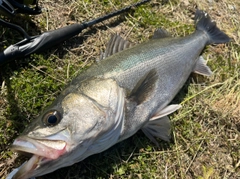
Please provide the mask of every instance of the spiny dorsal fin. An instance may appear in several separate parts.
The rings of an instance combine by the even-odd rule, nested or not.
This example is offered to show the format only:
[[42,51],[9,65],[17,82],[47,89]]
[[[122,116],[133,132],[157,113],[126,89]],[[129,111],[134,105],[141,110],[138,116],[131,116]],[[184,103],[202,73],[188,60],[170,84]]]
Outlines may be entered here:
[[193,71],[195,73],[200,74],[206,76],[210,76],[212,75],[212,71],[211,70],[206,64],[207,63],[202,56],[200,56],[197,62]]
[[110,39],[107,45],[105,53],[101,54],[100,59],[101,60],[107,58],[107,57],[119,52],[133,46],[133,44],[126,40],[121,37],[120,35],[116,34],[112,34]]
[[156,70],[151,70],[151,71],[141,78],[138,82],[133,90],[130,95],[130,97],[134,97],[134,98],[137,102],[139,104],[146,100],[152,93],[153,89],[154,90],[158,76]]
[[152,38],[153,39],[157,39],[171,37],[171,35],[164,29],[159,28],[157,29],[156,29]]

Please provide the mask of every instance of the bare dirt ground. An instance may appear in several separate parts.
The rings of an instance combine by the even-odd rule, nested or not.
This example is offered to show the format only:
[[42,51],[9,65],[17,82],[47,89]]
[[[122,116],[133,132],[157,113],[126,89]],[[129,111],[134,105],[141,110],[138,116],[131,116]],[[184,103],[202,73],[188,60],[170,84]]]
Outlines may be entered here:
[[[183,107],[171,116],[173,131],[173,140],[169,143],[160,140],[160,149],[151,143],[141,132],[102,153],[92,156],[72,166],[64,168],[39,178],[64,178],[69,179],[88,178],[179,178],[220,179],[224,178],[235,179],[240,178],[240,45],[240,11],[240,2],[236,0],[185,0],[163,1],[153,0],[148,4],[136,9],[130,13],[122,15],[94,26],[85,30],[78,36],[70,39],[66,42],[43,53],[22,59],[18,59],[5,67],[1,68],[0,111],[0,178],[4,178],[15,168],[25,161],[25,157],[20,157],[9,150],[9,146],[29,122],[33,120],[59,93],[70,80],[84,69],[94,63],[104,49],[111,33],[118,33],[134,43],[140,43],[149,39],[156,28],[163,27],[174,36],[184,36],[194,31],[193,19],[196,8],[202,9],[208,12],[212,19],[216,21],[219,28],[224,30],[233,40],[229,44],[208,46],[202,54],[215,74],[209,78],[194,75],[190,77],[186,85],[181,91],[174,101],[181,103]],[[19,24],[33,36],[48,30],[53,30],[71,24],[86,21],[131,4],[136,1],[117,1],[107,0],[101,1],[75,0],[69,1],[48,0],[39,2],[45,10],[41,15],[29,18],[24,16],[11,20]],[[0,28],[1,40],[0,46],[1,50],[11,43],[20,39],[16,33]]]

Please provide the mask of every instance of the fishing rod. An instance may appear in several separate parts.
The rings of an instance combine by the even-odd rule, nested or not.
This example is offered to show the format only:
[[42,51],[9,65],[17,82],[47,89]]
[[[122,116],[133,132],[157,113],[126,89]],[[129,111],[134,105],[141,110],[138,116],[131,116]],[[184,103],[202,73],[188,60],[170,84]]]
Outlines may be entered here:
[[106,20],[118,15],[122,13],[130,10],[131,8],[139,6],[145,3],[151,1],[149,0],[143,0],[136,3],[119,10],[116,11],[90,21],[84,22],[80,24],[73,24],[65,27],[50,31],[44,32],[43,34],[35,36],[30,36],[19,26],[9,23],[3,22],[3,20],[0,21],[0,25],[3,24],[8,27],[12,28],[16,30],[23,35],[24,39],[21,41],[13,45],[11,45],[4,50],[4,51],[0,53],[0,65],[1,65],[7,62],[12,59],[26,56],[33,53],[37,53],[46,49],[48,49],[80,33],[82,30],[94,25],[98,23]]

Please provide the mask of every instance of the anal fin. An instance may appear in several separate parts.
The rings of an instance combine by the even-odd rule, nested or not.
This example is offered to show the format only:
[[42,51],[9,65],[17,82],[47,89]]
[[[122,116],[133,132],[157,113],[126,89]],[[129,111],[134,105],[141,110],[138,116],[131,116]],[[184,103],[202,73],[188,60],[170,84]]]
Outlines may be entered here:
[[206,76],[211,76],[213,72],[211,70],[207,65],[206,61],[201,55],[197,61],[196,65],[193,71],[195,73]]

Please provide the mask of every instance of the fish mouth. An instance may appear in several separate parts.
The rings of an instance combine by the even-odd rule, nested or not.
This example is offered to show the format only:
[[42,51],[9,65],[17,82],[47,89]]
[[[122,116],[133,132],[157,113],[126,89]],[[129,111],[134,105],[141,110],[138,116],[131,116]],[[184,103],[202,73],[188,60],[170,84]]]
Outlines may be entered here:
[[16,152],[31,156],[31,158],[20,167],[18,171],[14,176],[13,179],[23,179],[27,178],[32,177],[31,174],[33,174],[35,170],[45,163],[49,162],[49,161],[57,159],[60,156],[66,153],[66,148],[67,144],[65,141],[61,140],[54,140],[38,139],[34,139],[27,137],[19,137],[14,141],[12,146],[11,147],[12,150]]
[[66,142],[61,140],[55,140],[37,139],[32,139],[28,137],[22,137],[18,138],[14,141],[12,146],[11,149],[17,152],[28,153],[33,154],[44,157],[50,159],[55,159],[57,158],[65,152],[66,146]]

